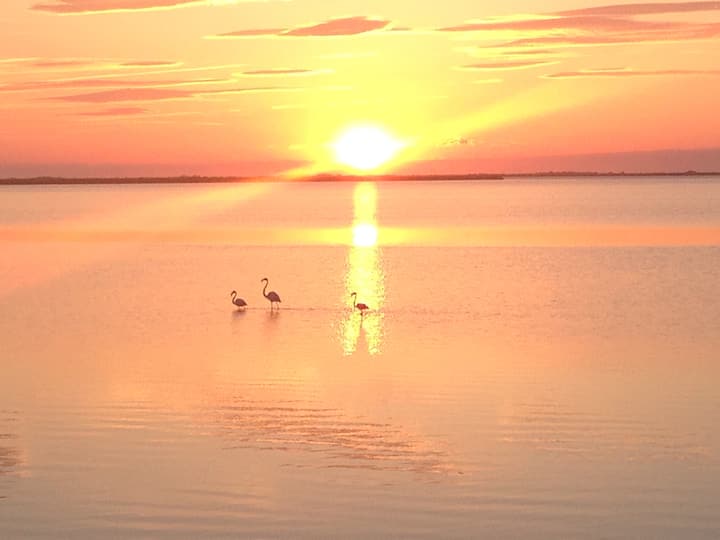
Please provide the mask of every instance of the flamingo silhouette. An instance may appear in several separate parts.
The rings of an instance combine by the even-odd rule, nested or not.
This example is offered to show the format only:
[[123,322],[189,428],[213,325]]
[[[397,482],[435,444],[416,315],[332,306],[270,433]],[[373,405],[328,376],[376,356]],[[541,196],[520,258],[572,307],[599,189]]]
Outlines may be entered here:
[[[268,278],[264,278],[260,281],[265,283],[263,290],[263,296],[271,302],[271,311],[276,303],[281,303],[281,299],[277,292],[273,291],[266,293],[266,290],[268,286],[269,282]],[[278,307],[279,310],[279,306]]]
[[357,303],[357,294],[358,293],[355,292],[351,293],[351,297],[353,297],[353,308],[355,308],[359,310],[361,314],[361,316],[364,315],[365,311],[369,309],[369,306],[364,303]]
[[241,309],[244,309],[247,305],[246,301],[243,299],[239,297],[237,297],[237,293],[234,289],[231,293],[232,303],[236,306]]

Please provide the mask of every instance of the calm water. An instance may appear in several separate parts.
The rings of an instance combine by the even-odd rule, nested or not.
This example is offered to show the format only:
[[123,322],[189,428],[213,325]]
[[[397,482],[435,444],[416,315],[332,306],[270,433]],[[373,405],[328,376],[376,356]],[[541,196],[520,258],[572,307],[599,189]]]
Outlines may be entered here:
[[[446,183],[55,187],[0,188],[0,538],[408,538],[719,538],[720,530],[720,180],[630,178]],[[260,279],[267,276],[284,303],[274,314],[262,295]],[[250,303],[247,312],[235,312],[228,293],[234,289]],[[373,308],[364,317],[350,308],[352,291]]]

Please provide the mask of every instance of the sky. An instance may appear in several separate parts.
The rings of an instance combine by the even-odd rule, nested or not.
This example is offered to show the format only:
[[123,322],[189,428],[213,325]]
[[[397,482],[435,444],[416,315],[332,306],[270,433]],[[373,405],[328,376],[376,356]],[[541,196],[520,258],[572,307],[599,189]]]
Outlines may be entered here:
[[2,0],[0,20],[0,177],[54,176],[293,175],[353,171],[338,160],[337,141],[354,126],[372,126],[396,143],[390,158],[372,172],[425,174],[569,170],[644,171],[720,170],[720,1],[609,4],[583,0],[445,0],[441,3],[412,0],[265,0]]

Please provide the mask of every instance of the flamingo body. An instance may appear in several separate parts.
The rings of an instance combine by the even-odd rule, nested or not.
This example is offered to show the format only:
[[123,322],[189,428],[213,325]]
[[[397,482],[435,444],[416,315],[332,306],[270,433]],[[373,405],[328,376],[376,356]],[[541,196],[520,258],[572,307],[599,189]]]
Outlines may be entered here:
[[358,293],[354,292],[350,294],[353,299],[353,308],[358,309],[360,312],[362,316],[366,312],[364,311],[369,310],[369,306],[366,304],[361,302],[357,302],[357,294]]
[[236,291],[232,291],[231,293],[232,303],[239,308],[243,308],[247,306],[247,304],[245,300],[239,297],[237,297],[237,293]]
[[271,291],[266,293],[266,291],[269,281],[267,278],[263,278],[260,282],[265,282],[265,285],[263,289],[263,296],[270,301],[272,310],[276,303],[278,304],[282,302],[280,297],[277,292]]

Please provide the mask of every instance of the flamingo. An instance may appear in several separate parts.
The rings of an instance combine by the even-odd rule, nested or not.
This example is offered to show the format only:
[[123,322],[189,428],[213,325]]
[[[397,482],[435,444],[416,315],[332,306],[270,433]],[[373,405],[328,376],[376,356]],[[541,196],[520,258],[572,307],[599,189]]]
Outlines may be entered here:
[[[276,303],[281,303],[281,299],[277,292],[273,291],[266,293],[266,290],[268,286],[269,282],[268,278],[264,278],[260,281],[265,283],[263,290],[263,296],[271,302],[271,311]],[[278,308],[279,310],[279,305]]]
[[236,306],[241,309],[246,308],[247,304],[245,300],[239,297],[237,297],[237,293],[234,289],[231,293],[232,303]]
[[360,310],[361,316],[364,315],[365,311],[369,309],[369,306],[364,303],[357,303],[357,294],[358,293],[355,292],[351,293],[351,297],[353,297],[353,308]]

